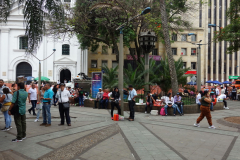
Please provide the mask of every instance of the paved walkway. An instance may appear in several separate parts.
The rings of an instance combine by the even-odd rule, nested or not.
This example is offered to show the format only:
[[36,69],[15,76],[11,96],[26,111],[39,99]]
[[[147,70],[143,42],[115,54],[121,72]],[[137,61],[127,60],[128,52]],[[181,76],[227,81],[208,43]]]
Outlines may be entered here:
[[[123,121],[115,122],[110,119],[110,115],[108,110],[101,110],[89,108],[71,107],[72,126],[58,126],[60,120],[57,106],[52,108],[52,127],[46,127],[39,126],[41,122],[34,122],[35,117],[27,113],[27,139],[22,142],[16,143],[11,142],[11,139],[15,138],[16,132],[15,124],[11,124],[14,128],[7,132],[0,132],[0,160],[21,160],[32,159],[55,160],[130,160],[138,159],[145,160],[185,159],[194,160],[218,160],[222,159],[235,160],[240,159],[240,129],[225,125],[221,122],[222,118],[232,116],[240,116],[240,103],[236,101],[228,101],[230,110],[212,111],[213,123],[218,129],[208,129],[207,119],[202,120],[200,128],[192,127],[199,114],[187,114],[181,117],[180,116],[172,117],[152,116],[148,114],[136,113],[136,118],[134,122]],[[0,114],[0,128],[4,128],[4,119],[2,114]],[[125,117],[129,116],[129,112],[125,112]]]

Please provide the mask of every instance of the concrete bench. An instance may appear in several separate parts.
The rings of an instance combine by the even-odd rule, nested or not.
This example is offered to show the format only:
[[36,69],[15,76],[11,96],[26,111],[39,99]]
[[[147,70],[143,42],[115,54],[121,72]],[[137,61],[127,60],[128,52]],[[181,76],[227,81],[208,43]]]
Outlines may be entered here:
[[[198,112],[200,112],[199,107],[197,104],[192,104],[194,105],[184,105],[183,110],[184,114],[200,113]],[[145,111],[145,105],[135,105],[135,112],[140,112],[144,113]],[[217,102],[213,107],[214,110],[223,110],[223,106],[224,106],[223,102]],[[93,108],[94,106],[94,100],[91,100],[93,101],[87,99],[87,100],[84,101],[84,106]],[[129,111],[128,103],[126,101],[124,104],[124,111]],[[173,108],[168,108],[168,115],[173,115]],[[153,110],[158,110],[160,111],[162,107],[159,107],[153,106]],[[108,105],[108,109],[111,109],[111,104],[109,101]],[[148,106],[148,113],[150,112]],[[178,114],[177,110],[176,113],[177,114]],[[116,108],[115,109],[116,111]]]

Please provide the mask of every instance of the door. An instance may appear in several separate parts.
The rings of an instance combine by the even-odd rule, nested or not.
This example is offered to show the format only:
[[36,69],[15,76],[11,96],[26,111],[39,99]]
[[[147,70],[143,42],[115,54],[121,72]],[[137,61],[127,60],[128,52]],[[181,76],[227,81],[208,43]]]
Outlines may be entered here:
[[71,74],[70,70],[67,69],[63,69],[60,73],[60,82],[63,83],[64,83],[65,78],[67,81],[67,82],[71,80]]
[[30,64],[26,62],[22,62],[18,64],[16,68],[16,81],[18,76],[22,76],[27,77],[28,76],[32,76],[32,68]]

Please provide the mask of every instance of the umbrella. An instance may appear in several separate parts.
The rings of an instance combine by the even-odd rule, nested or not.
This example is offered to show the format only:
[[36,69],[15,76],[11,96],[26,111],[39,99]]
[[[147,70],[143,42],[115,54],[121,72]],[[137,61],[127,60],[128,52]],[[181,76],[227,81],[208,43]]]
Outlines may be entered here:
[[24,77],[28,80],[26,81],[33,81],[34,79],[34,77],[30,76]]
[[[51,80],[49,78],[42,76],[41,77],[41,81],[46,81]],[[36,78],[34,79],[37,80],[40,78],[38,77]]]
[[186,84],[191,85],[196,85],[196,82],[189,82]]
[[196,76],[197,72],[198,71],[188,71],[184,74],[195,74]]
[[232,82],[228,81],[225,81],[221,83],[225,84],[232,84]]
[[216,80],[212,82],[215,84],[219,84],[220,82]]
[[213,81],[209,80],[209,81],[204,82],[206,83],[213,83]]

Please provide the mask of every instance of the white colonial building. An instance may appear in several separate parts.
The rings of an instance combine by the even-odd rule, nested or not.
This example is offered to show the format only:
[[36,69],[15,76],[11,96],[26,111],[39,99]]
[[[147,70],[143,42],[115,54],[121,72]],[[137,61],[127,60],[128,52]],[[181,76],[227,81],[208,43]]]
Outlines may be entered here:
[[[0,79],[7,81],[15,81],[17,76],[23,75],[26,76],[38,77],[39,65],[39,61],[35,57],[30,55],[26,55],[25,50],[27,46],[27,40],[25,36],[25,28],[23,18],[22,9],[19,9],[17,4],[13,8],[9,17],[7,23],[0,23]],[[64,39],[54,40],[53,38],[44,36],[42,41],[38,49],[34,55],[40,60],[47,59],[41,62],[41,70],[42,76],[48,77],[51,81],[55,81],[59,80],[62,81],[65,79],[70,80],[74,77],[81,72],[87,74],[88,70],[87,68],[88,64],[88,50],[81,50],[77,38],[75,37],[68,39],[62,40]],[[56,49],[56,52],[51,56],[50,55],[53,53],[53,49]]]

